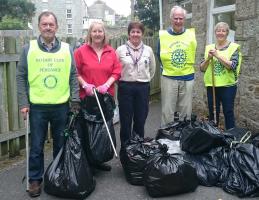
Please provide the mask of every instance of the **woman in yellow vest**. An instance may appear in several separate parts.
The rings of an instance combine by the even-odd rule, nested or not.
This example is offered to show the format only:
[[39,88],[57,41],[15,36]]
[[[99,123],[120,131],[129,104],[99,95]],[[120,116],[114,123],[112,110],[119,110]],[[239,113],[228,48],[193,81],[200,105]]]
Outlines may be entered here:
[[[218,126],[220,109],[220,104],[222,104],[225,121],[225,130],[235,127],[234,108],[234,102],[236,94],[237,88],[238,75],[239,75],[242,57],[240,50],[240,45],[226,40],[229,33],[229,27],[227,23],[223,22],[216,23],[215,29],[216,43],[214,44],[207,45],[205,51],[204,60],[200,66],[200,71],[205,72],[204,77],[204,82],[207,89],[207,93],[209,113],[209,120],[214,120],[213,111],[213,81],[215,86],[216,112],[216,121]],[[214,69],[214,74],[212,73],[212,69]],[[213,79],[213,75],[214,77],[214,82]]]

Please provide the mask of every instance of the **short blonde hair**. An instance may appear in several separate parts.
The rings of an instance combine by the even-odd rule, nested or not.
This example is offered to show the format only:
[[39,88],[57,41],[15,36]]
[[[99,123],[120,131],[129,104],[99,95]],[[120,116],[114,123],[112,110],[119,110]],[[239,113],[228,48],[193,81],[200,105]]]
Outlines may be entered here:
[[228,24],[224,22],[219,22],[215,25],[214,30],[215,33],[216,31],[216,30],[220,28],[224,28],[227,32],[228,35],[229,33],[229,31],[230,29]]
[[104,36],[103,45],[108,44],[108,39],[106,33],[105,26],[104,28],[104,23],[101,21],[96,21],[92,22],[89,28],[85,41],[87,44],[92,44],[92,42],[91,33],[95,25],[100,25],[104,33]]
[[187,11],[183,8],[179,6],[173,6],[173,7],[170,12],[170,19],[173,19],[173,16],[176,10],[181,10],[184,15],[184,18],[186,18]]

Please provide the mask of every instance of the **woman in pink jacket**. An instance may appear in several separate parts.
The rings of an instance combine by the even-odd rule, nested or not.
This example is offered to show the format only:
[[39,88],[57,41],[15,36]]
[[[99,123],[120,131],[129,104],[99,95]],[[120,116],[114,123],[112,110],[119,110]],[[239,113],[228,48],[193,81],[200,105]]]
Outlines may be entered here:
[[[110,95],[114,96],[114,82],[120,78],[121,70],[121,66],[120,62],[117,57],[115,51],[111,46],[107,44],[107,37],[105,31],[104,26],[102,22],[93,22],[90,26],[86,39],[86,43],[74,51],[74,56],[78,73],[78,79],[80,86],[80,99],[83,100],[89,96],[93,96],[93,88],[96,88],[99,93],[104,94],[108,92]],[[103,163],[101,164],[94,164],[94,168],[106,171],[110,171],[112,168],[108,165]]]
[[80,98],[83,99],[87,96],[93,96],[93,88],[97,88],[98,91],[103,94],[107,92],[113,96],[114,96],[114,82],[120,78],[121,70],[121,66],[120,62],[117,57],[115,51],[111,46],[107,44],[107,37],[105,31],[104,26],[102,22],[94,22],[90,25],[86,40],[86,43],[77,49],[74,54],[77,69],[78,73],[78,78],[80,86]]

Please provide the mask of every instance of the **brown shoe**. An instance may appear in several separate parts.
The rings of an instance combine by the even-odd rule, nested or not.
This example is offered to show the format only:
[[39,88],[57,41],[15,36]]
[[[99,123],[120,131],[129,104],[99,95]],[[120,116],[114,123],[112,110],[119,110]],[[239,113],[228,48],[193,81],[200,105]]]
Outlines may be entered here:
[[28,191],[30,196],[32,197],[36,197],[40,196],[41,192],[41,183],[38,181],[32,181],[29,186],[29,191]]

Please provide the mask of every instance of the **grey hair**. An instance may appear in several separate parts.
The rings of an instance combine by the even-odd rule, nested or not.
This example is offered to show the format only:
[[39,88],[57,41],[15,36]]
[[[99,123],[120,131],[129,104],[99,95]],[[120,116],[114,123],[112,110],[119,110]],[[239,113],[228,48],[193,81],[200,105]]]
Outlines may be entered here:
[[214,30],[215,31],[219,28],[221,27],[225,29],[226,29],[226,30],[229,35],[229,31],[230,29],[228,24],[224,22],[219,22],[215,25]]
[[181,10],[184,15],[184,19],[186,17],[187,11],[183,8],[179,6],[173,6],[173,7],[170,12],[170,19],[173,19],[173,16],[176,10]]

